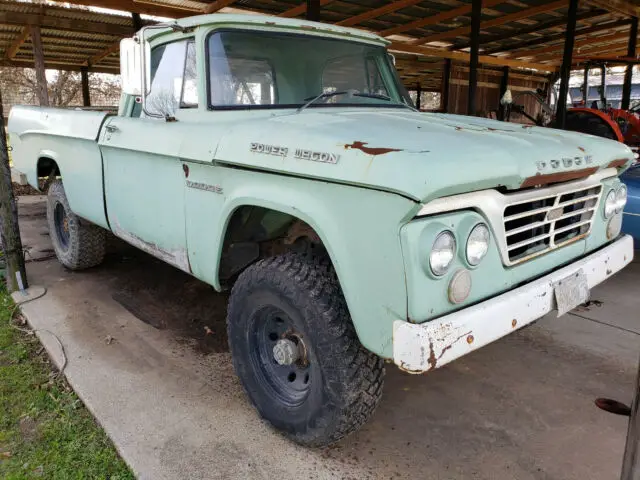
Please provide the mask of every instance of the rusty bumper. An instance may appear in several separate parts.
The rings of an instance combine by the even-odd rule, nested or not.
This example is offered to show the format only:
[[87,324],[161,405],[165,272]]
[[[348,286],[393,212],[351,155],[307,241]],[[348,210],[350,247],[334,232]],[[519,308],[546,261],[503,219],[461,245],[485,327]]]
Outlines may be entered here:
[[393,337],[394,361],[401,369],[411,373],[421,373],[437,368],[496,340],[538,319],[556,308],[555,285],[560,281],[581,270],[586,275],[588,287],[592,288],[631,262],[633,255],[633,239],[626,234],[606,247],[546,276],[486,301],[423,324],[415,324],[398,320],[394,322]]

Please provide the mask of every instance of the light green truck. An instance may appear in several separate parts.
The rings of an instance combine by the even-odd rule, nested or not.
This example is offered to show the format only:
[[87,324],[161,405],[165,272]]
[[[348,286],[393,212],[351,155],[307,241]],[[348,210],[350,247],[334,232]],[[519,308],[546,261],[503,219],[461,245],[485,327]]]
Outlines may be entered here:
[[15,106],[8,125],[15,166],[37,187],[39,177],[58,176],[48,191],[48,222],[57,257],[70,270],[96,266],[103,260],[106,231],[221,290],[231,289],[228,313],[228,335],[235,368],[250,399],[263,417],[293,440],[311,446],[332,443],[366,423],[381,398],[385,360],[412,374],[430,371],[521,328],[555,309],[560,315],[588,299],[590,289],[629,263],[633,255],[632,238],[620,235],[621,212],[627,195],[617,176],[634,160],[631,150],[622,144],[586,135],[452,115],[420,113],[414,109],[380,37],[363,31],[303,21],[258,16],[208,15],[144,29],[121,45],[122,96],[118,114]]

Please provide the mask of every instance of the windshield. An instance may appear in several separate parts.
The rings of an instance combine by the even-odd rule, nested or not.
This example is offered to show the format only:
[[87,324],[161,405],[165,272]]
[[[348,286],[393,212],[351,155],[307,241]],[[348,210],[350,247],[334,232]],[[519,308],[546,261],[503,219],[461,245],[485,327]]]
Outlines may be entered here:
[[412,104],[407,93],[401,83],[384,47],[355,42],[284,33],[226,31],[211,33],[207,42],[209,108],[270,108],[301,107],[319,95],[334,92],[348,92],[348,95],[325,95],[310,103],[308,108],[334,106],[405,107]]

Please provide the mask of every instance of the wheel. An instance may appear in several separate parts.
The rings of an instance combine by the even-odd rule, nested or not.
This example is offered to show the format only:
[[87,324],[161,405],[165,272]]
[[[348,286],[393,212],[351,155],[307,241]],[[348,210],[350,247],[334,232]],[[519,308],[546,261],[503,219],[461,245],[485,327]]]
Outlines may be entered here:
[[50,185],[47,196],[47,217],[50,235],[57,258],[65,267],[74,270],[79,270],[95,266],[102,262],[105,254],[106,238],[105,230],[97,226],[83,222],[71,211],[61,180],[55,180]]
[[290,253],[262,260],[247,268],[239,277],[231,292],[227,319],[229,343],[235,369],[247,394],[261,416],[291,439],[306,446],[325,446],[360,428],[374,412],[382,395],[384,368],[383,360],[367,351],[359,342],[335,274],[328,259],[309,253]]

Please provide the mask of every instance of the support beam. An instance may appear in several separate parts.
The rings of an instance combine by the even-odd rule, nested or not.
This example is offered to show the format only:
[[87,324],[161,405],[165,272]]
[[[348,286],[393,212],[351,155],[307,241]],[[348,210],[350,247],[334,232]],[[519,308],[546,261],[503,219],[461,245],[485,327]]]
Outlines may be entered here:
[[[509,81],[509,74],[510,72],[509,67],[503,67],[503,72],[500,85],[499,96],[499,100],[503,100],[502,99],[508,89]],[[505,107],[500,101],[498,112],[498,120],[504,121],[505,117]]]
[[587,0],[587,4],[606,9],[611,12],[618,12],[631,17],[635,17],[640,16],[640,7],[636,6],[631,2],[623,0]]
[[83,99],[83,106],[87,107],[91,106],[90,93],[89,84],[88,71],[87,67],[82,67],[81,70],[82,95]]
[[44,56],[41,39],[40,30],[39,26],[30,26],[30,32],[34,58],[34,62],[39,102],[40,106],[49,106],[48,87],[46,77],[44,60]]
[[120,41],[114,43],[101,52],[99,52],[88,59],[86,66],[92,66],[97,64],[105,58],[114,53],[119,51]]
[[[74,71],[80,71],[83,66],[76,63],[72,63],[65,61],[45,61],[45,69],[63,70]],[[8,60],[0,59],[0,67],[10,67],[29,68],[33,68],[33,61],[21,59]],[[100,73],[119,74],[119,66],[117,65],[110,66],[102,64],[104,65],[91,67],[88,70],[92,72]]]
[[[511,45],[487,49],[482,52],[487,55],[502,52],[510,52],[518,50],[552,42],[564,40],[565,36],[565,32],[560,32],[560,33],[548,35],[543,35],[535,39]],[[625,19],[593,26],[577,30],[575,34],[576,38],[581,36],[603,31],[607,31],[619,28],[631,24],[631,19]],[[562,18],[562,23],[565,24],[566,20]],[[521,33],[518,30],[518,35]]]
[[143,26],[143,22],[142,21],[139,13],[133,12],[132,13],[131,12],[133,32],[134,34],[141,30]]
[[183,6],[171,5],[164,3],[156,3],[152,1],[124,0],[70,0],[66,1],[56,0],[51,0],[65,4],[100,7],[129,12],[171,18],[181,18],[195,15],[203,13],[201,8],[187,7]]
[[450,82],[451,70],[452,63],[451,59],[445,59],[444,64],[442,82],[441,104],[441,108],[444,113],[448,113],[449,109],[448,107],[449,103]]
[[421,86],[419,81],[416,86],[416,103],[415,108],[419,110],[420,110],[421,106],[421,95],[422,91]]
[[[632,83],[633,65],[627,65],[625,72],[622,95],[621,106],[623,110],[629,109]],[[636,49],[638,29],[638,18],[633,16],[630,28],[627,50],[627,57],[635,57],[636,53]]]
[[306,6],[307,4],[305,19],[312,21],[320,22],[320,0],[306,0]]
[[471,24],[470,51],[469,83],[468,90],[468,96],[467,115],[472,116],[476,114],[476,102],[477,76],[479,52],[479,45],[480,27],[482,11],[482,0],[472,0]]
[[[596,44],[608,43],[619,41],[627,41],[629,37],[629,34],[625,32],[619,32],[607,35],[602,35],[595,37],[590,37],[576,41],[574,36],[574,46],[577,48],[587,47],[588,48]],[[543,47],[538,49],[520,52],[509,56],[511,58],[534,58],[546,53],[556,52],[564,48],[564,43],[557,43],[559,44]]]
[[590,66],[588,62],[584,67],[583,78],[583,86],[582,90],[583,98],[583,102],[585,107],[588,107],[588,88],[589,90],[588,81],[589,70]]
[[565,127],[566,115],[566,108],[569,84],[569,80],[572,62],[572,56],[574,45],[574,37],[576,25],[576,18],[579,0],[570,0],[567,17],[566,36],[564,47],[563,59],[560,72],[560,84],[556,114],[556,126],[562,129]]
[[[307,3],[306,1],[301,4],[286,11],[278,15],[278,16],[286,18],[291,18],[296,17],[303,14],[307,11]],[[334,0],[320,0],[320,6],[323,6],[332,2]]]
[[12,186],[3,110],[2,105],[2,96],[0,91],[0,241],[4,254],[7,270],[7,289],[11,292],[28,287],[23,250],[19,228],[17,207]]
[[[536,23],[528,26],[520,25],[517,31],[509,30],[503,33],[481,36],[481,44],[486,45],[497,42],[502,42],[506,40],[512,40],[521,36],[532,34],[538,34],[546,30],[553,29],[566,26],[566,18],[558,18],[546,22]],[[601,10],[595,10],[593,11],[584,12],[577,16],[577,21],[587,20],[603,16],[607,16],[611,13]],[[501,46],[484,50],[484,54],[490,54],[512,49],[510,45],[506,47]],[[454,45],[451,49],[456,50],[464,49],[469,47],[469,42],[465,41]],[[547,37],[542,36],[539,38],[543,40]],[[564,36],[564,31],[559,34]]]
[[30,32],[29,27],[24,27],[20,33],[7,49],[5,52],[5,58],[11,60],[14,58],[20,48],[25,42],[29,38]]
[[[443,12],[430,16],[402,25],[378,32],[379,35],[384,36],[388,36],[397,34],[431,25],[435,25],[447,20],[468,14],[471,12],[472,6],[468,4],[445,12]],[[486,9],[507,1],[506,0],[486,0],[483,5]]]
[[607,104],[606,95],[606,67],[607,66],[603,65],[600,67],[601,79],[601,86],[600,97],[602,105],[602,108],[606,108]]
[[[392,51],[424,55],[429,57],[446,58],[468,63],[470,59],[469,53],[450,51],[445,49],[423,46],[412,45],[401,42],[392,42],[387,48]],[[479,64],[502,66],[508,66],[519,69],[534,69],[549,72],[557,71],[557,66],[550,64],[522,61],[502,57],[479,55]]]
[[[78,32],[84,33],[89,32],[96,34],[105,34],[123,37],[131,35],[131,26],[121,25],[60,17],[55,15],[59,9],[48,7],[41,7],[41,14],[37,14],[16,12],[0,12],[0,24],[23,26],[33,26]],[[54,14],[47,14],[51,11]]]
[[356,15],[336,23],[337,25],[344,26],[351,26],[359,24],[367,20],[373,19],[396,11],[419,3],[424,0],[397,0],[375,9],[369,10],[359,15]]
[[203,9],[203,13],[207,14],[214,13],[232,4],[236,0],[217,0],[212,3],[208,5]]
[[[527,9],[508,15],[503,15],[494,19],[483,22],[482,28],[485,29],[528,18],[539,14],[546,13],[562,8],[566,6],[566,0],[558,0],[554,2]],[[470,34],[474,26],[470,25],[427,36],[412,42],[415,44],[421,44],[453,38]]]

